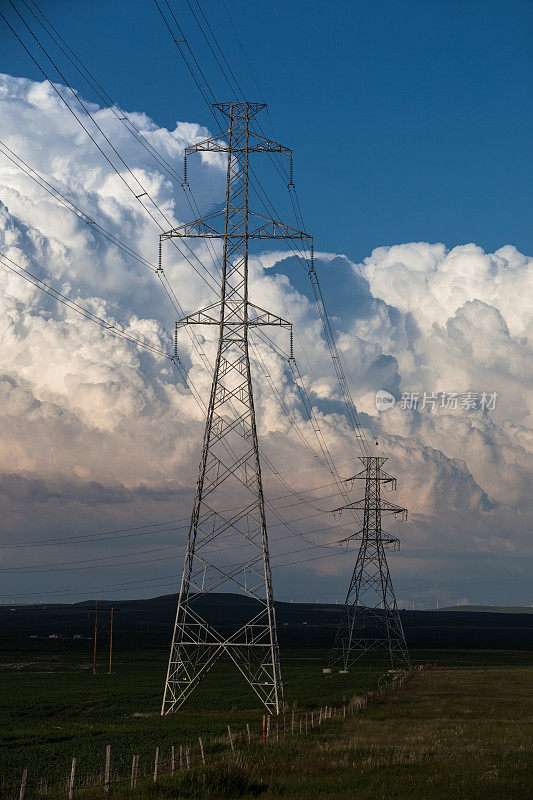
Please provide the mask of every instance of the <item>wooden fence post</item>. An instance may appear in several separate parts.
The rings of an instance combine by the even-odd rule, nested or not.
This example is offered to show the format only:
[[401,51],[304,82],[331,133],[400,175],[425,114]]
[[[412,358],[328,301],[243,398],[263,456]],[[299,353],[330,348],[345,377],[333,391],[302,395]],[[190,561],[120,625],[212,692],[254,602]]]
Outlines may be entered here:
[[293,709],[292,713],[291,722],[291,733],[294,733],[295,715],[295,712]]
[[105,774],[104,787],[105,792],[110,792],[110,778],[111,756],[111,746],[107,744],[106,749]]
[[276,742],[279,742],[279,726],[277,722],[276,725]]
[[229,740],[232,752],[234,750],[234,746],[233,739],[230,726],[228,725],[227,727]]
[[138,774],[139,760],[140,756],[141,755],[137,754],[134,756],[135,760],[134,774],[133,783],[133,788],[135,789],[137,784]]
[[132,758],[131,779],[130,783],[130,787],[131,789],[135,788],[135,771],[136,759],[136,755],[134,754]]
[[179,749],[179,754],[180,770],[184,769],[183,768],[183,748],[182,744],[180,744]]
[[24,800],[24,799],[26,788],[28,770],[24,769],[22,775],[20,790],[19,796],[19,800]]
[[251,734],[249,724],[247,723],[246,725],[248,741],[249,745],[251,742]]
[[154,766],[154,773],[153,778],[154,782],[157,782],[158,775],[159,759],[159,747],[157,746],[155,751]]
[[188,745],[187,745],[185,750],[186,762],[187,770],[190,770],[190,765],[191,767],[190,760],[190,749]]
[[270,738],[270,719],[271,719],[270,715],[267,715],[266,730],[266,741],[269,742]]
[[311,728],[315,727],[314,726],[314,712],[311,712]]
[[199,741],[201,756],[203,765],[205,766],[205,760],[204,749],[202,739],[203,738],[199,737]]
[[173,775],[175,771],[175,749],[174,745],[172,745],[171,750],[171,774]]
[[72,760],[70,779],[69,783],[68,798],[69,800],[73,800],[74,796],[74,784],[75,780],[76,760],[75,756]]

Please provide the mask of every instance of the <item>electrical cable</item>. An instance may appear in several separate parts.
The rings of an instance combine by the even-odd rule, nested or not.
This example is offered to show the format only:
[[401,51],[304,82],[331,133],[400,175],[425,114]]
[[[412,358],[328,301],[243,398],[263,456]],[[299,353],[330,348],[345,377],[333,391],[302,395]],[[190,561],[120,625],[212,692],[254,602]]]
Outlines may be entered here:
[[[165,233],[165,228],[141,200],[146,196],[168,225],[167,230],[172,227],[172,223],[160,208],[111,142],[85,104],[77,94],[63,73],[48,53],[14,4],[9,0],[13,8],[33,38],[55,69],[85,113],[91,120],[99,132],[109,145],[141,191],[139,195],[129,184],[122,173],[116,166],[68,103],[46,72],[27,47],[1,11],[0,16],[6,24],[62,102],[78,122],[105,159],[131,194],[161,231]],[[199,272],[187,255],[180,250],[175,240],[171,240],[173,245],[196,273],[214,292],[218,293],[218,287],[213,284]],[[203,270],[205,267],[187,242],[182,242],[192,256],[198,261]]]
[[[172,360],[172,356],[158,347],[142,341],[126,333],[115,325],[111,325],[108,321],[92,312],[80,305],[49,285],[15,262],[5,254],[0,252],[0,257],[2,266],[16,274],[56,300],[87,319],[97,324],[114,335],[131,342],[137,346],[150,351],[154,354],[161,356],[166,359]],[[11,264],[3,263],[3,261],[9,261]]]
[[[116,152],[118,156],[118,152],[115,149],[112,144],[112,146],[108,139],[107,139],[107,137],[105,137],[105,134],[103,134],[104,135],[104,137],[107,139],[108,142],[109,142],[115,153]],[[68,82],[65,80],[66,83],[66,82],[70,89],[71,89],[71,91],[73,91],[71,86],[68,84]],[[31,33],[31,29],[29,29],[29,27],[27,26],[27,23],[24,22],[24,20],[23,21],[27,28],[28,27],[28,29],[30,30],[30,33]],[[172,15],[177,25],[177,22],[173,14],[172,11],[171,11]],[[57,67],[54,63],[50,58],[49,60],[51,60],[55,67],[56,66],[56,69],[57,69]],[[61,74],[64,79],[64,77],[60,71],[60,70],[58,70],[59,74]],[[79,122],[79,118],[76,115],[73,115],[76,116],[77,119],[78,119]],[[85,127],[85,126],[83,126],[83,124],[80,122],[80,124],[82,124],[82,127]],[[141,204],[143,206],[143,208],[145,208],[144,204]],[[47,77],[46,74],[43,72],[43,74],[45,74],[45,77]],[[42,50],[43,49],[42,46],[40,45]],[[97,145],[97,147],[98,147],[97,143],[95,142],[96,145]],[[105,156],[105,154],[103,153],[104,154],[104,156],[107,158],[107,156]],[[150,214],[150,216],[153,216],[150,214],[150,212],[148,212]],[[171,10],[169,6],[169,10]],[[190,51],[190,47],[188,46]],[[13,6],[15,9],[16,10],[16,8]],[[5,20],[5,17],[4,18],[5,21],[8,22]],[[167,3],[167,6],[168,6],[168,3]],[[19,38],[18,35],[17,38]],[[34,38],[37,38],[34,36]],[[24,44],[21,42],[21,44]],[[38,42],[38,44],[41,44]],[[46,54],[46,51],[45,51],[45,54]],[[92,116],[89,114],[89,116]],[[141,185],[141,188],[142,188],[142,185]],[[47,78],[48,80],[50,79]],[[158,4],[156,3],[156,5]],[[19,12],[17,11],[17,13]],[[11,26],[9,26],[11,28]],[[25,48],[26,50],[27,48]],[[87,112],[88,114],[89,112]],[[102,153],[103,151],[101,151]],[[108,159],[108,161],[110,160]],[[125,162],[123,162],[125,164]],[[19,14],[20,17],[20,14]],[[13,30],[13,29],[10,29]],[[30,56],[31,56],[31,53]],[[194,56],[193,56],[194,59]],[[196,58],[195,61],[196,61]],[[136,198],[139,199],[139,198]],[[9,23],[8,24],[9,25]],[[19,40],[20,41],[20,39]],[[69,107],[69,108],[71,108]],[[72,110],[70,109],[72,111]],[[99,127],[97,126],[97,127]],[[103,132],[101,131],[103,133]],[[90,134],[89,135],[90,136]],[[94,141],[94,139],[93,140]],[[120,156],[119,157],[120,158]],[[131,189],[130,190],[131,191]]]
[[[189,206],[198,218],[200,214],[197,202],[189,184],[184,185],[184,176],[179,175],[174,168],[149,141],[145,139],[143,134],[120,108],[94,75],[83,63],[42,11],[34,0],[29,0],[47,25],[40,20],[29,6],[26,0],[21,0],[56,45],[98,96],[100,100],[114,115],[173,180],[177,182],[183,191]],[[208,247],[212,248],[212,243],[208,241]]]

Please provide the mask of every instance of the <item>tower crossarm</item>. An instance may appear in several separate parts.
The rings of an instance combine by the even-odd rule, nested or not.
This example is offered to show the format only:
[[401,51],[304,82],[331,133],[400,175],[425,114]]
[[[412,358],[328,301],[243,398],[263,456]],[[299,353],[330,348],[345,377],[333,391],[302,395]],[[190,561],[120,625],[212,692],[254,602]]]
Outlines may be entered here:
[[392,514],[395,516],[401,515],[402,519],[407,520],[408,510],[390,502],[382,498],[366,498],[357,500],[344,506],[334,509],[332,513],[338,517],[344,510],[352,510],[372,512],[381,512],[381,514]]
[[[226,301],[225,308],[224,325],[233,325],[240,326],[244,324],[255,327],[262,326],[276,326],[291,329],[293,324],[275,314],[259,307],[249,302],[246,305],[247,309],[246,322],[243,318],[243,306],[241,301],[236,301],[232,310],[231,301]],[[187,325],[221,325],[221,312],[223,304],[219,301],[207,307],[182,318],[175,323],[177,328]]]
[[337,543],[341,546],[346,545],[352,542],[360,542],[364,541],[375,544],[382,543],[387,549],[396,551],[400,550],[400,540],[384,531],[380,531],[379,534],[373,535],[365,535],[364,530],[359,531],[349,535]]
[[[238,142],[232,144],[231,149],[233,153],[244,152],[272,152],[292,154],[292,149],[272,140],[254,131],[249,130],[247,144],[243,144]],[[230,131],[226,131],[216,136],[198,142],[185,148],[185,159],[188,156],[198,152],[229,152],[230,146],[228,140],[231,134]],[[252,116],[248,114],[249,120]]]
[[[372,479],[384,483],[391,484],[391,489],[394,490],[397,488],[397,481],[395,477],[390,475],[382,470],[382,464],[388,459],[385,457],[373,457],[369,465],[372,472]],[[366,462],[368,461],[368,457],[360,457],[360,459],[365,465],[364,469],[358,473],[344,480],[344,483],[351,484],[357,480],[367,480],[368,476],[368,470]]]
[[[300,240],[308,243],[312,241],[312,237],[307,233],[270,218],[257,212],[248,211],[248,230],[246,235],[248,239],[277,239]],[[224,239],[226,235],[225,226],[225,211],[217,211],[170,230],[160,235],[161,242],[173,238],[215,238]],[[245,235],[244,227],[245,221],[242,221],[243,228],[240,232],[237,225],[234,226],[232,236]]]
[[[258,152],[262,153],[266,152],[283,153],[292,154],[292,149],[258,134],[254,133],[250,133],[248,147],[232,147],[232,152]],[[221,137],[213,137],[208,139],[187,147],[185,150],[185,157],[186,157],[198,152],[228,152],[229,146],[227,142]],[[222,137],[228,136],[229,132],[222,134]]]

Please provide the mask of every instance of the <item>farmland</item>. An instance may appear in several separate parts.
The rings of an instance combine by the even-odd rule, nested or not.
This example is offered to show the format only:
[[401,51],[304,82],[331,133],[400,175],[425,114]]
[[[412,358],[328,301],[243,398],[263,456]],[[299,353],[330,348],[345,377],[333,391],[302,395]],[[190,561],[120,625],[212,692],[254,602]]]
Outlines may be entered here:
[[[323,797],[400,798],[526,798],[523,763],[526,753],[527,687],[533,675],[533,652],[518,648],[531,641],[531,614],[404,612],[403,619],[414,664],[436,663],[436,669],[412,675],[403,688],[381,696],[341,722],[334,719],[301,735],[290,736],[292,712],[298,717],[327,706],[340,708],[377,687],[386,675],[387,664],[371,660],[347,675],[323,675],[340,607],[303,604],[276,604],[287,714],[285,720],[272,718],[271,742],[266,750],[261,743],[263,711],[248,686],[231,665],[219,661],[180,712],[162,719],[159,715],[175,596],[143,601],[123,602],[116,622],[112,674],[108,675],[108,630],[103,630],[99,639],[96,676],[92,674],[92,631],[94,616],[85,605],[1,608],[0,703],[0,784],[2,800],[17,798],[23,769],[28,769],[27,799],[65,797],[72,758],[76,757],[76,798],[103,797],[102,789],[87,790],[85,785],[102,779],[107,744],[111,746],[111,795],[115,797],[130,796],[129,779],[133,754],[139,755],[140,777],[134,797],[214,797],[250,796]],[[251,611],[241,597],[218,595],[208,610],[219,626],[229,625]],[[177,753],[190,745],[191,768],[168,778],[171,747]],[[153,778],[155,748],[159,746],[161,775],[155,786]],[[227,725],[236,737],[236,752],[230,752]],[[199,736],[205,745],[206,768],[200,762]],[[252,744],[238,738],[249,724]]]
[[[219,664],[198,691],[196,704],[191,702],[178,714],[162,719],[158,714],[166,656],[164,650],[130,651],[117,658],[112,676],[102,671],[93,677],[87,647],[62,642],[59,647],[45,642],[38,653],[15,648],[1,666],[3,688],[0,712],[6,733],[2,739],[3,797],[18,781],[23,768],[29,768],[28,797],[34,797],[37,777],[46,778],[52,796],[63,796],[72,756],[77,756],[79,796],[102,797],[102,793],[80,789],[88,779],[102,773],[106,744],[112,744],[112,777],[127,776],[135,752],[148,773],[152,772],[155,746],[160,748],[163,774],[167,768],[171,745],[197,743],[200,735],[206,744],[207,769],[200,768],[198,752],[193,753],[192,770],[171,779],[163,775],[156,787],[150,779],[142,778],[134,797],[220,797],[224,796],[301,797],[361,797],[424,798],[523,798],[527,796],[526,758],[529,741],[526,731],[528,712],[526,690],[533,676],[532,653],[432,651],[432,660],[443,665],[427,672],[415,673],[403,688],[375,700],[345,720],[332,720],[303,736],[289,736],[275,743],[275,721],[270,746],[238,743],[234,754],[226,743],[228,723],[236,733],[249,724],[256,743],[260,740],[262,712],[230,665]],[[301,649],[282,653],[287,706],[298,713],[327,705],[341,707],[353,697],[375,688],[384,669],[370,666],[346,676],[323,676],[321,671],[327,651]],[[111,795],[128,797],[130,790],[114,784]],[[427,660],[428,652],[413,653],[417,661]]]

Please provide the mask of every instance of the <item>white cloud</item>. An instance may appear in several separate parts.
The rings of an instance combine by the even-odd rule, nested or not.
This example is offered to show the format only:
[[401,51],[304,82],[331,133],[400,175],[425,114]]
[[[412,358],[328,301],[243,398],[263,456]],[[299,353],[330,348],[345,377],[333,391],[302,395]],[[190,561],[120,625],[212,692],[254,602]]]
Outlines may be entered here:
[[[404,540],[405,553],[395,561],[395,575],[419,585],[440,577],[447,552],[514,557],[507,570],[520,572],[522,554],[531,552],[526,523],[531,485],[530,300],[533,262],[509,245],[490,255],[474,244],[448,250],[441,244],[412,243],[377,249],[359,266],[336,254],[317,254],[318,263],[338,334],[338,343],[358,390],[357,403],[369,436],[376,436],[400,482],[398,501],[410,507],[412,523],[394,529]],[[161,516],[171,504],[174,516],[187,516],[191,494],[173,495],[175,486],[188,493],[194,488],[204,415],[168,363],[114,337],[2,268],[0,272],[0,400],[4,412],[0,421],[0,504],[12,509],[18,489],[35,515],[9,521],[12,536],[48,535],[57,518],[40,517],[39,506],[72,497],[85,508],[75,519],[77,529],[92,530]],[[98,314],[165,350],[171,349],[171,329],[175,315],[155,275],[115,247],[60,205],[0,155],[0,251]],[[93,218],[152,262],[156,261],[158,231],[49,87],[20,78],[0,77],[0,138]],[[342,413],[341,397],[315,308],[294,276],[279,274],[289,264],[285,251],[272,251],[251,257],[251,300],[293,321],[297,328],[296,354],[325,436],[341,470],[354,471],[354,446]],[[283,415],[260,365],[254,361],[261,443],[273,462],[299,491],[328,482]],[[133,170],[152,191],[174,225],[191,217],[184,196],[107,110],[91,109]],[[498,395],[495,411],[403,410],[399,407],[377,414],[374,399],[379,387],[391,392],[496,391]],[[184,146],[209,134],[192,123],[178,123],[173,131],[162,129],[142,113],[131,113],[137,127],[181,172]],[[212,292],[170,245],[165,250],[165,270],[181,304],[187,313],[212,302]],[[282,359],[257,343],[266,370],[309,443],[317,450],[313,429]],[[196,165],[191,182],[202,209],[223,198],[223,164],[217,159]],[[211,376],[183,333],[179,347],[190,377],[206,398]],[[311,570],[332,587],[344,562],[343,558],[302,566],[301,585]],[[212,360],[216,331],[206,330],[198,341]],[[300,523],[301,529],[314,530],[334,523],[328,515]],[[268,496],[284,494],[284,490],[264,468]],[[330,267],[344,280],[342,298],[327,277]],[[83,502],[88,497],[102,499],[101,516]],[[120,511],[108,498],[123,498],[129,505]],[[337,501],[325,498],[314,505],[322,509]],[[66,505],[63,527],[74,524]],[[300,507],[286,516],[305,516]],[[287,348],[284,332],[274,335]],[[273,552],[292,549],[286,542]]]

